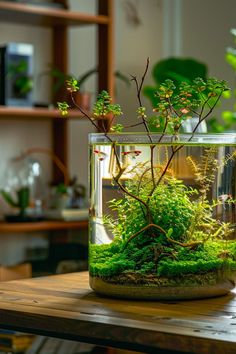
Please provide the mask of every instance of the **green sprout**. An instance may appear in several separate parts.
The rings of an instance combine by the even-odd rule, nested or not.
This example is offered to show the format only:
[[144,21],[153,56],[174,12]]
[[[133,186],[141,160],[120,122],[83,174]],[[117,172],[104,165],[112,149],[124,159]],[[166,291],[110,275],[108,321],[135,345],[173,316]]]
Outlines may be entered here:
[[78,81],[74,78],[69,78],[71,79],[66,80],[67,86],[67,90],[71,92],[77,92],[79,89]]
[[70,106],[66,103],[68,102],[58,102],[57,104],[59,109],[62,116],[67,116],[68,114],[68,109]]
[[114,132],[118,133],[123,131],[124,127],[122,124],[116,124],[112,126],[110,130],[113,132]]

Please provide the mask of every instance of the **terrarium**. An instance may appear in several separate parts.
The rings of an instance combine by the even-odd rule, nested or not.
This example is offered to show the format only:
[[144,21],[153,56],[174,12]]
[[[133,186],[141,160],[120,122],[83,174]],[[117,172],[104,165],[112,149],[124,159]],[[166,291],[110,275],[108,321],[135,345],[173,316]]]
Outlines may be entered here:
[[224,134],[212,135],[204,134],[171,136],[158,134],[131,134],[113,135],[91,134],[90,139],[91,173],[91,189],[90,286],[100,294],[129,298],[169,299],[180,298],[193,298],[223,295],[233,288],[236,273],[235,210],[236,167],[235,158],[236,134]]
[[[138,102],[137,115],[137,124],[126,127],[132,129],[137,126],[143,127],[144,133],[123,133],[124,124],[113,124],[115,119],[122,114],[120,106],[112,103],[111,98],[106,91],[100,93],[95,103],[91,117],[78,106],[79,111],[97,128],[98,133],[90,134],[90,222],[89,265],[90,285],[97,293],[108,296],[143,299],[176,299],[197,298],[224,295],[235,286],[236,266],[235,220],[236,134],[224,134],[210,135],[197,133],[200,126],[212,113],[222,95],[228,88],[225,82],[213,78],[205,80],[197,78],[191,83],[182,82],[177,88],[170,79],[160,85],[156,93],[156,107],[150,117],[142,103],[141,91],[149,62],[139,84],[137,77],[132,77],[136,85]],[[194,118],[195,123],[191,133],[183,134],[181,130],[185,122]],[[78,90],[77,80],[71,80],[68,84],[73,98],[73,93]],[[63,115],[67,114],[68,105],[64,102],[58,105]]]

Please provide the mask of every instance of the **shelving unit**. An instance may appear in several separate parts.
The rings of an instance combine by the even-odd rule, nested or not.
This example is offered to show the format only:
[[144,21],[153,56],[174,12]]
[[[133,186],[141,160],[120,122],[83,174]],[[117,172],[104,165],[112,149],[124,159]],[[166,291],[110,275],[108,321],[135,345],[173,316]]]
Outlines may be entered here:
[[54,220],[50,221],[46,220],[48,221],[30,222],[14,223],[0,222],[0,233],[24,232],[44,231],[57,230],[62,230],[87,228],[88,224],[88,220],[74,221],[60,221]]
[[[23,119],[32,119],[30,120],[37,119],[58,119],[60,113],[59,113],[58,109],[37,108],[19,107],[14,107],[0,106],[0,119],[6,118]],[[83,119],[82,115],[76,110],[71,109],[69,112],[68,117],[64,118],[60,118],[63,120],[64,119]]]
[[[72,26],[75,27],[94,25],[97,27],[97,53],[98,81],[97,85],[98,91],[105,89],[113,95],[114,84],[113,71],[113,0],[97,0],[97,14],[93,15],[84,13],[76,12],[64,9],[59,9],[4,1],[0,1],[0,21],[17,24],[22,24],[32,26],[39,26],[51,28],[52,34],[52,61],[57,68],[63,72],[68,72],[68,28]],[[67,129],[68,123],[68,119],[61,118],[58,110],[54,109],[35,108],[9,107],[0,106],[0,119],[13,118],[22,121],[26,119],[35,120],[51,120],[52,128],[52,144],[54,154],[59,157],[66,167],[68,164],[68,153],[67,149],[68,135]],[[45,230],[53,230],[87,227],[87,221],[70,222],[56,221],[44,221],[37,223],[20,223],[14,224],[0,223],[0,233],[7,232],[23,232]],[[62,181],[61,171],[55,166],[53,166],[53,182],[58,183]],[[71,111],[68,118],[71,119],[78,119],[82,118],[78,112]],[[56,101],[65,99],[65,93],[61,90],[55,98]],[[59,1],[63,3],[67,1]]]
[[78,26],[92,24],[101,24],[108,25],[110,18],[106,15],[93,15],[61,9],[57,9],[39,6],[23,4],[10,3],[5,1],[0,1],[0,20],[6,22],[12,22],[13,17],[15,23],[27,24],[41,26]]

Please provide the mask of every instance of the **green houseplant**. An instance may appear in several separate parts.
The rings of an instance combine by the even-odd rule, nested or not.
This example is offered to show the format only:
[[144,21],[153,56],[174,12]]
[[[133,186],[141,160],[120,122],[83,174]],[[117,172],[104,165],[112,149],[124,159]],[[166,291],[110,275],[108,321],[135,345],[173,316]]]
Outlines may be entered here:
[[26,210],[29,205],[30,197],[29,199],[30,193],[29,188],[27,187],[20,187],[16,192],[16,200],[12,197],[10,193],[4,190],[1,190],[0,192],[5,201],[12,207],[20,209],[19,210],[19,215],[11,215],[5,218],[8,220],[12,219],[12,220],[16,221],[17,220],[21,220],[23,221],[28,220],[26,213]]
[[[177,88],[178,88],[183,81],[190,83],[197,77],[200,77],[206,80],[208,76],[208,69],[206,64],[193,58],[169,57],[156,62],[152,69],[152,75],[154,83],[153,85],[146,85],[143,89],[143,93],[150,101],[153,107],[155,107],[157,100],[155,93],[162,82],[167,79],[171,79]],[[221,133],[235,130],[236,114],[235,112],[228,110],[224,110],[221,114],[221,116],[210,116],[207,120],[205,126],[208,132],[217,133]],[[228,46],[225,56],[226,61],[232,68],[235,75],[236,65],[236,52],[234,48]],[[223,98],[228,99],[235,96],[235,90],[231,91],[228,90],[223,93]],[[156,131],[161,130],[153,124],[151,118],[150,121],[149,126],[152,131]],[[231,32],[234,37],[236,36],[236,30],[232,28]]]
[[[123,126],[119,124],[113,125],[114,119],[122,114],[120,106],[112,103],[108,93],[104,90],[98,97],[91,117],[79,107],[81,113],[90,120],[100,133],[90,135],[90,163],[91,167],[90,182],[91,187],[90,238],[90,286],[98,293],[117,297],[159,299],[199,298],[225,294],[233,288],[236,268],[236,243],[231,239],[236,233],[233,225],[235,196],[235,154],[236,138],[235,134],[213,136],[196,134],[197,126],[211,114],[223,93],[228,89],[226,83],[212,78],[205,80],[198,78],[191,83],[182,82],[177,93],[173,81],[169,80],[164,81],[155,93],[157,101],[155,109],[156,121],[162,128],[162,133],[151,133],[148,126],[149,118],[142,103],[141,91],[148,67],[149,61],[140,82],[133,76],[137,88],[138,106],[137,113],[139,125],[143,125],[145,133],[122,133]],[[197,125],[191,134],[180,135],[180,128],[190,111],[199,117]],[[72,95],[78,90],[77,80],[71,80],[68,85]],[[59,103],[59,107],[63,115],[67,115],[68,103]],[[100,125],[95,121],[98,117],[103,120]],[[105,124],[104,119],[109,116],[109,124]]]
[[[90,78],[98,73],[98,68],[94,67],[86,71],[81,75],[80,75],[76,79],[79,85],[79,90],[76,92],[74,92],[74,100],[76,104],[83,108],[85,111],[89,111],[91,107],[91,93],[85,89],[85,84]],[[61,70],[57,68],[52,66],[50,69],[45,71],[40,74],[39,79],[41,79],[43,75],[50,75],[53,80],[53,92],[55,96],[60,90],[65,89],[65,83],[77,76],[70,74],[62,72]],[[128,86],[130,84],[130,80],[122,73],[118,69],[114,73],[114,77],[119,80],[120,80]]]
[[154,81],[154,85],[146,85],[143,89],[143,94],[149,98],[154,108],[157,103],[157,98],[155,94],[161,84],[167,79],[172,80],[177,88],[179,87],[182,82],[191,83],[195,78],[200,77],[205,80],[207,79],[207,65],[195,59],[191,58],[169,57],[159,61],[153,66],[152,71],[152,76]]
[[13,86],[14,95],[18,98],[25,97],[32,91],[33,87],[33,78],[27,74],[27,61],[23,60],[10,64],[8,68],[7,73],[10,80],[12,80]]
[[[168,57],[155,63],[152,69],[153,84],[144,86],[143,90],[143,94],[150,100],[152,107],[156,108],[155,107],[158,99],[155,94],[161,84],[167,79],[171,79],[176,87],[175,94],[178,94],[178,89],[183,81],[190,84],[195,78],[200,77],[204,80],[206,80],[208,76],[207,72],[208,70],[207,65],[199,61],[194,58],[172,57]],[[194,127],[196,119],[194,119],[194,112],[189,112],[193,119],[186,121],[186,123],[182,125],[182,130],[187,131],[191,131]],[[162,127],[155,124],[155,116],[153,119],[149,119],[149,129],[152,131],[162,131]],[[207,129],[206,123],[204,120],[200,126],[199,124],[198,131],[206,131]],[[198,93],[195,93],[197,99]]]
[[[234,111],[228,110],[224,110],[222,113],[221,119],[220,120],[213,117],[213,118],[209,120],[209,123],[211,131],[221,133],[219,132],[228,131],[235,131],[236,125],[236,111],[235,113],[236,107],[235,103],[234,101],[233,110]],[[225,59],[232,69],[235,77],[236,71],[236,49],[229,46],[226,50]],[[235,102],[236,95],[236,91],[235,89],[231,91],[227,91],[224,95],[226,99],[229,99],[233,97]],[[231,29],[231,34],[232,34],[234,38],[234,42],[236,42],[236,29]]]

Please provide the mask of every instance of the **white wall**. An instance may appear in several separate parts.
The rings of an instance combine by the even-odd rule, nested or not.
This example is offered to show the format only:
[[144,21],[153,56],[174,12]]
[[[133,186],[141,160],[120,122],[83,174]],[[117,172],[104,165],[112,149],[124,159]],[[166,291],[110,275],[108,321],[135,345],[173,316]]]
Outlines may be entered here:
[[[236,2],[233,0],[228,0],[225,2],[218,0],[174,0],[164,0],[164,12],[166,12],[164,16],[165,20],[163,36],[164,42],[164,55],[171,56],[192,57],[206,64],[208,68],[208,75],[219,79],[223,79],[227,81],[230,88],[235,89],[235,76],[231,67],[225,60],[226,47],[236,47],[233,37],[230,33],[230,29],[236,27]],[[232,111],[234,102],[232,98],[231,100],[222,100],[222,102],[215,112],[216,116],[220,117],[223,110],[228,109]],[[171,25],[168,27],[168,20]]]
[[[96,67],[96,26],[86,26],[79,28],[70,29],[69,46],[69,71],[76,77],[83,75],[86,71]],[[90,123],[86,119],[83,121],[74,121],[69,123],[69,167],[72,176],[76,175],[79,182],[87,186],[88,184],[88,133],[93,131]],[[76,0],[70,0],[70,8],[76,11],[95,14],[96,9],[94,0],[89,1],[85,0],[80,1]],[[96,95],[96,75],[89,77],[89,79],[85,84],[84,89],[92,93],[92,100],[94,100]]]
[[[115,22],[114,28],[115,36],[114,44],[115,58],[115,71],[118,70],[129,78],[134,74],[140,79],[145,68],[147,57],[150,57],[150,66],[160,59],[162,47],[162,3],[160,0],[136,1],[132,1],[136,6],[137,12],[140,17],[141,23],[137,26],[130,24],[127,18],[126,1],[122,0],[114,0]],[[96,66],[96,31],[94,26],[71,30],[70,38],[70,72],[79,76],[87,70]],[[77,175],[82,183],[87,185],[88,175],[87,163],[82,162],[87,160],[87,133],[93,131],[90,123],[74,121],[70,123],[70,147],[70,169],[73,175]],[[124,116],[121,120],[125,125],[133,122],[136,118],[135,112],[138,105],[136,97],[136,90],[133,83],[128,87],[120,80],[116,80],[116,101],[120,103],[124,112]],[[84,12],[95,13],[95,0],[83,0],[81,1],[75,0],[70,2],[72,9]],[[93,99],[95,99],[96,94],[94,77],[89,79],[86,89],[91,90]],[[146,84],[151,81],[151,69],[147,76]],[[81,162],[80,156],[83,157]]]
[[232,0],[223,1],[217,0],[182,0],[182,52],[184,56],[192,56],[204,62],[208,65],[210,75],[219,77],[217,78],[228,80],[230,84],[233,84],[234,79],[231,68],[225,61],[225,49],[229,46],[236,46],[233,42],[233,37],[230,33],[230,29],[236,27],[236,2]]
[[[151,72],[152,65],[160,59],[162,55],[162,2],[158,0],[143,0],[141,1],[136,1],[138,14],[140,18],[141,22],[139,26],[132,25],[128,21],[125,1],[115,1],[116,6],[115,9],[115,52],[116,68],[127,76],[135,75],[140,80],[145,69],[147,57],[150,57],[150,69],[146,78],[145,84],[152,83]],[[133,81],[128,89],[123,82],[117,81],[117,101],[121,104],[124,115],[122,122],[126,125],[126,121],[132,123],[136,120],[136,114],[135,113],[138,106],[138,102],[136,96],[136,89]],[[147,100],[144,97],[143,104],[147,105]]]

